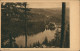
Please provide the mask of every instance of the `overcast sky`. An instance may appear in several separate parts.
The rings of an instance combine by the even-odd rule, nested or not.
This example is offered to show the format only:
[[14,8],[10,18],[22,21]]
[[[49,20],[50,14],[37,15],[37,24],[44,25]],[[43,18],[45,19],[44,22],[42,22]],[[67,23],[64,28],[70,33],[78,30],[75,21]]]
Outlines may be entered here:
[[[61,8],[62,6],[62,2],[27,2],[28,4],[28,8]],[[69,3],[66,3],[66,7],[69,7]]]
[[[29,8],[61,8],[62,6],[62,2],[27,2],[28,5],[26,6]],[[67,1],[66,3],[66,7],[69,7],[69,3]],[[5,6],[5,3],[4,4]]]

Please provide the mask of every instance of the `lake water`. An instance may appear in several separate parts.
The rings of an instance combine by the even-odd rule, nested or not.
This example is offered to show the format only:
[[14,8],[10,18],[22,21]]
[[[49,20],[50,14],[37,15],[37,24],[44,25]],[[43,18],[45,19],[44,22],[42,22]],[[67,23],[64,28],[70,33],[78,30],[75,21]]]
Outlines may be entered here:
[[[27,46],[33,45],[33,43],[35,43],[39,41],[40,43],[41,45],[44,40],[46,36],[49,42],[50,41],[55,38],[56,29],[54,30],[46,30],[45,28],[44,32],[37,33],[36,35],[27,36]],[[15,38],[16,42],[16,43],[20,48],[20,46],[25,47],[25,36],[20,36]]]

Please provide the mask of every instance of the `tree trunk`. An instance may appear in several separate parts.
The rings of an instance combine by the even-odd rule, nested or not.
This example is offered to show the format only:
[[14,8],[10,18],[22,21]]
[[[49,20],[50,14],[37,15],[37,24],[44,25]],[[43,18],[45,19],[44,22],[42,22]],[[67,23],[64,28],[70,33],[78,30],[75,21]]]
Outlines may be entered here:
[[61,29],[61,37],[60,44],[60,48],[64,47],[63,46],[64,40],[65,28],[65,6],[66,8],[65,2],[62,2],[62,18]]
[[27,30],[26,27],[27,29],[26,17],[26,2],[25,4],[25,47],[27,47]]

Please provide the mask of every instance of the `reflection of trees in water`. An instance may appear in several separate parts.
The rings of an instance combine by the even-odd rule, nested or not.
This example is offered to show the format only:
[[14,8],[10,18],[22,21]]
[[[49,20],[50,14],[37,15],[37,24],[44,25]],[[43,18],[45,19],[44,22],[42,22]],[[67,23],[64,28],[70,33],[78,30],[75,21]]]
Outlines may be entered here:
[[36,34],[40,32],[43,32],[45,30],[45,26],[44,22],[29,22],[28,24],[27,31],[28,35],[31,35]]
[[[47,48],[50,47],[50,48],[55,48],[60,46],[60,32],[56,31],[55,38],[50,41],[48,41],[47,37],[45,37],[44,41],[41,43],[38,41],[34,43],[32,45],[30,44],[30,46],[28,48]],[[2,44],[3,47],[9,47],[9,43],[7,44],[5,46]],[[14,43],[14,46],[16,48],[19,47],[16,43]],[[69,34],[69,30],[68,29],[66,33]],[[66,41],[66,43],[69,43],[67,41],[69,41],[69,40]],[[20,46],[21,49],[23,46]],[[68,46],[67,44],[66,46]],[[68,28],[69,29],[69,28]]]
[[46,36],[42,44],[47,45],[48,45],[48,40]]
[[[16,48],[20,47],[16,44],[14,39],[11,40],[12,41],[12,43],[10,42],[10,40],[7,41],[6,44],[4,44],[3,43],[1,45],[2,48],[14,48],[15,47]],[[11,44],[10,44],[11,43]],[[11,45],[12,44],[12,45]]]
[[[27,33],[29,35],[37,34],[37,33],[42,32],[45,30],[45,26],[43,22],[28,22]],[[17,30],[15,32],[13,31],[13,33],[11,33],[11,35],[14,38],[18,37],[18,36],[21,36],[21,35],[26,35],[24,34],[23,24],[17,24],[21,26],[16,26],[16,28]],[[9,35],[10,33],[8,33],[8,32],[10,32],[10,31],[8,31],[10,29],[8,27],[7,34],[4,34],[4,37],[3,37],[3,34],[1,35],[3,38],[2,38],[2,41],[1,41],[2,47],[9,47],[9,43],[4,46],[3,42],[7,41],[9,39]],[[13,24],[16,25],[16,23]],[[19,23],[19,22],[18,22]],[[13,27],[14,28],[14,27]],[[20,28],[19,27],[20,27]],[[25,27],[24,28],[25,28]],[[19,28],[19,29],[18,29]],[[20,32],[21,31],[21,32]]]
[[[45,37],[44,41],[41,43],[38,41],[34,43],[33,44],[33,45],[30,44],[29,48],[49,48],[47,47],[55,48],[56,46],[56,40],[55,39],[57,38],[50,40],[52,41],[48,41],[47,37]],[[58,47],[59,47],[59,46],[58,45]]]

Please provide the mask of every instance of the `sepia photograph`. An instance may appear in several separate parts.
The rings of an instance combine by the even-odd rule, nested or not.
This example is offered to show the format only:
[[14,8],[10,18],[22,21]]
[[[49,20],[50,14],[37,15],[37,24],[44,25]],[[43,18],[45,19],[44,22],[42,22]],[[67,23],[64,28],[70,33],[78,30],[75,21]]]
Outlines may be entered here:
[[70,12],[69,3],[67,2],[1,2],[1,48],[70,48],[70,15],[69,17]]

